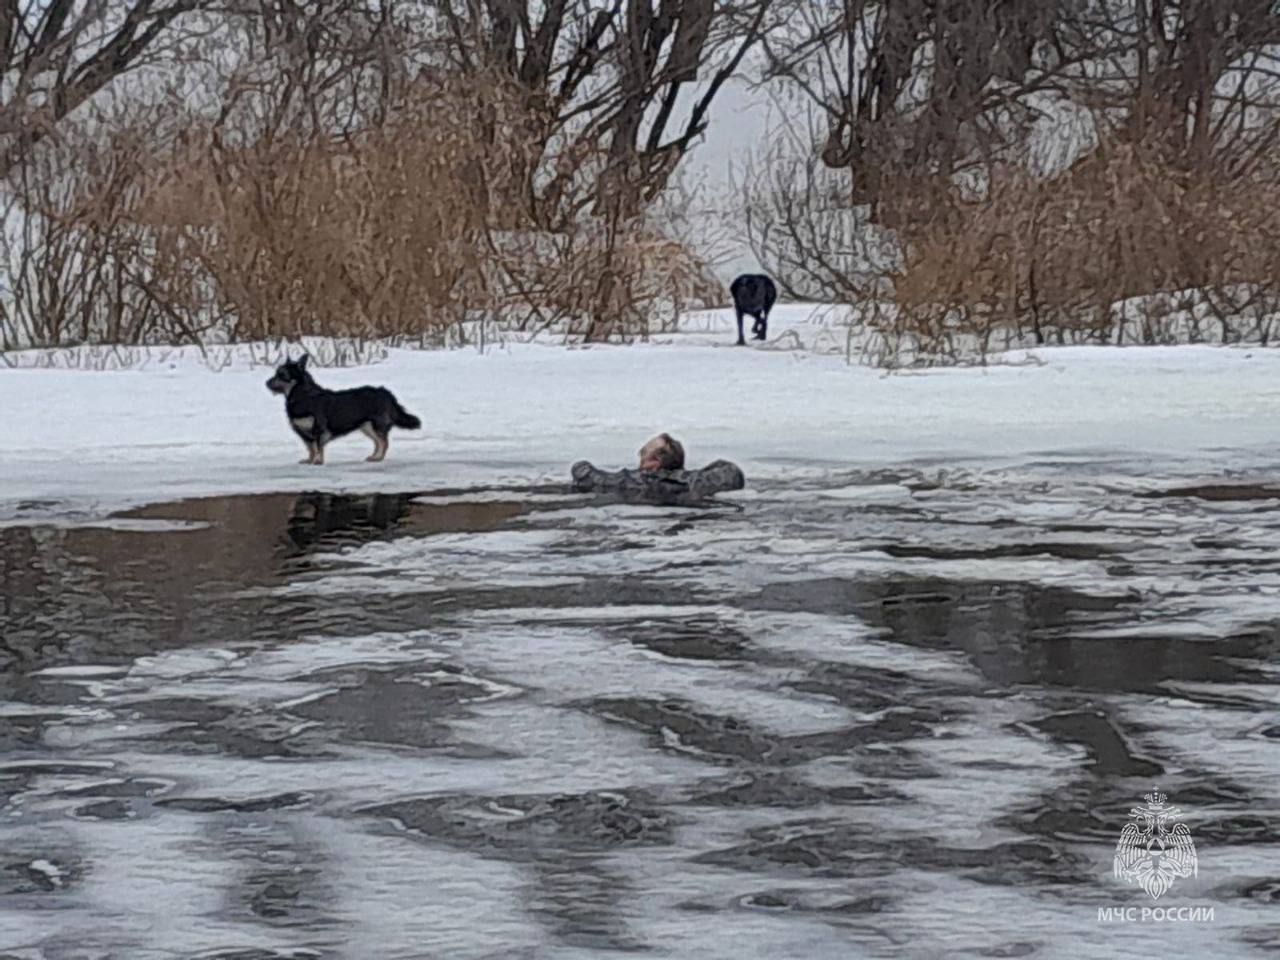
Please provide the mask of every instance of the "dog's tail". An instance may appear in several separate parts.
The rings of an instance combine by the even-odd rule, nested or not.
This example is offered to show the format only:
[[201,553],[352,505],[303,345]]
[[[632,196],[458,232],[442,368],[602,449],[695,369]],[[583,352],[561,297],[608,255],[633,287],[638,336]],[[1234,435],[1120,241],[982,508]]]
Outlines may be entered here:
[[421,428],[421,420],[416,416],[406,411],[393,397],[392,404],[392,422],[394,426],[406,429],[415,430]]

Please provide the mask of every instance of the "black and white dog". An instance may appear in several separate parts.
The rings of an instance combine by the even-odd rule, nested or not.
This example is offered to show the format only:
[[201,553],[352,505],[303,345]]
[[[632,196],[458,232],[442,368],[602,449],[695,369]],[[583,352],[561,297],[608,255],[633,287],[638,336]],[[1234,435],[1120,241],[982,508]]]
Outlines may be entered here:
[[730,289],[736,313],[738,334],[737,345],[745,345],[743,334],[743,315],[751,315],[755,320],[752,330],[755,340],[766,340],[768,315],[777,298],[777,290],[775,284],[769,277],[762,274],[744,274],[739,276],[732,282]]
[[373,440],[375,447],[367,461],[380,462],[388,452],[390,428],[419,429],[422,422],[403,408],[388,389],[368,386],[338,391],[328,390],[318,385],[305,368],[309,357],[305,354],[296,361],[287,359],[266,383],[269,390],[285,396],[287,416],[293,429],[306,445],[309,457],[299,462],[319,465],[324,463],[324,447],[331,440],[359,429]]

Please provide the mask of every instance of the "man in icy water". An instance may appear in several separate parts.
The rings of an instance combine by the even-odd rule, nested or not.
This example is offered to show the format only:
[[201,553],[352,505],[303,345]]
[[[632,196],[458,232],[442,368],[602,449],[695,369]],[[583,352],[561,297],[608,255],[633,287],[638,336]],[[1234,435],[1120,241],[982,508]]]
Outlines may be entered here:
[[601,470],[586,461],[576,462],[571,469],[574,491],[617,495],[623,499],[672,504],[703,501],[719,492],[743,489],[745,482],[741,469],[730,461],[718,460],[699,470],[686,470],[684,466],[684,450],[681,444],[667,433],[662,433],[647,442],[639,452],[639,468],[609,472]]

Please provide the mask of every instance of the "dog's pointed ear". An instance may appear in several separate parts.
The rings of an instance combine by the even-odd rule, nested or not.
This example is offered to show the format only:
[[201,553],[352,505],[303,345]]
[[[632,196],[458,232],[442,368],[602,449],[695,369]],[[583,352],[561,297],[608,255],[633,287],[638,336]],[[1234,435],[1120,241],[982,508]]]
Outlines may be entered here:
[[297,365],[300,369],[305,370],[307,363],[309,359],[309,354],[304,353],[297,361]]

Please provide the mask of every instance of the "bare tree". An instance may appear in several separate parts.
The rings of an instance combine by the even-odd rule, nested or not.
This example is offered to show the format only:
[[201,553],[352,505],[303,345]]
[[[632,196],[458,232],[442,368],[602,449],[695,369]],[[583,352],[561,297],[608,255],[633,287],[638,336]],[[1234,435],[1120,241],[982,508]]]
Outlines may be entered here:
[[0,176],[8,172],[27,152],[83,104],[124,74],[175,50],[185,38],[172,28],[182,16],[214,5],[208,0],[0,0],[0,124],[3,149],[0,153]]
[[[27,4],[0,0],[0,33],[8,44],[6,99],[0,105],[1,166],[19,235],[0,237],[15,296],[0,302],[6,342],[236,338],[319,332],[369,336],[432,335],[488,309],[508,319],[522,309],[585,338],[641,335],[669,305],[690,302],[709,290],[704,264],[654,217],[646,216],[704,130],[715,98],[768,26],[775,0],[50,0]],[[188,97],[193,71],[200,77],[198,97]]]
[[790,15],[791,29],[765,36],[770,78],[781,79],[822,110],[827,129],[819,148],[826,165],[849,172],[850,203],[872,205],[873,216],[884,197],[948,189],[957,174],[1025,153],[1028,135],[1052,104],[1069,102],[1091,113],[1107,136],[1159,144],[1173,167],[1215,167],[1239,176],[1277,143],[1276,107],[1280,102],[1280,62],[1273,49],[1280,40],[1280,7],[1262,0],[899,0],[796,0]]
[[896,0],[890,3],[870,0],[828,0],[814,4],[798,0],[791,10],[791,29],[765,37],[769,77],[786,81],[822,111],[827,127],[819,152],[827,166],[849,172],[850,203],[870,205],[875,216],[888,184],[909,184],[917,194],[932,184],[943,185],[967,166],[989,162],[992,153],[1018,143],[1034,116],[1033,99],[1055,88],[1063,54],[1055,44],[1055,32],[1070,0]]
[[[1029,3],[982,0],[797,0],[790,8],[790,29],[766,36],[767,76],[817,110],[821,125],[812,135],[812,156],[755,183],[748,204],[751,239],[765,262],[787,270],[797,286],[850,303],[890,289],[894,307],[890,334],[916,354],[954,357],[998,343],[1086,340],[1268,339],[1271,326],[1261,318],[1280,290],[1273,229],[1265,215],[1280,187],[1275,148],[1280,139],[1280,7],[1258,0],[1041,0]],[[897,252],[868,272],[866,255],[879,228],[890,227]],[[1165,298],[1181,303],[1187,290],[1196,290],[1195,308],[1164,309]]]
[[[666,186],[679,162],[704,133],[715,98],[772,25],[770,17],[777,0],[485,0],[431,0],[442,28],[437,43],[448,63],[479,76],[495,70],[522,90],[530,113],[528,121],[547,146],[568,139],[580,145],[584,155],[603,148],[606,160],[594,204],[597,213],[626,219],[635,215]],[[527,199],[535,209],[557,205],[572,171],[527,171]]]
[[1094,68],[1086,72],[1062,72],[1069,95],[1093,110],[1112,136],[1130,142],[1157,146],[1173,169],[1214,168],[1219,175],[1240,176],[1267,155],[1277,142],[1277,108],[1280,104],[1280,62],[1273,48],[1280,42],[1280,7],[1257,0],[1087,0],[1061,23],[1060,40],[1064,47],[1075,50]]

